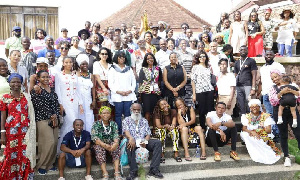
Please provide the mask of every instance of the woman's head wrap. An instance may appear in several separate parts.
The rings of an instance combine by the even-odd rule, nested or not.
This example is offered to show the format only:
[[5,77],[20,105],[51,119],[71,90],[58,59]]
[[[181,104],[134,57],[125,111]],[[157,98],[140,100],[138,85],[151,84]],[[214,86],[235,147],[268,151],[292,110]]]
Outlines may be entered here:
[[108,110],[111,114],[111,108],[107,106],[102,106],[99,111],[99,114],[102,114],[103,110]]
[[13,78],[17,78],[21,80],[21,83],[23,83],[23,78],[20,74],[16,73],[11,73],[11,74],[8,79],[9,84]]
[[282,71],[281,73],[280,70],[276,69],[272,69],[270,72],[270,75],[274,73],[279,74],[277,75],[282,75]]
[[85,60],[88,64],[89,62],[89,57],[85,54],[80,54],[76,57],[76,61],[80,67],[81,63],[83,63]]
[[259,105],[261,108],[261,101],[258,99],[251,99],[248,104],[249,108],[250,107],[253,105]]

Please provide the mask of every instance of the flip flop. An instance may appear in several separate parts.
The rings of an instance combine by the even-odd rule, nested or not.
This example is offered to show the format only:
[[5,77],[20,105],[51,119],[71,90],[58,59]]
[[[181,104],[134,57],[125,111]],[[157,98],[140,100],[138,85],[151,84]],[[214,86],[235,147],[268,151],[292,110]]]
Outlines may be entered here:
[[173,158],[177,161],[175,162],[182,162],[182,161],[181,157],[178,156],[176,157]]
[[192,158],[190,157],[185,157],[185,160],[188,161],[192,161]]
[[206,156],[202,155],[200,156],[200,160],[206,160]]
[[160,162],[161,163],[165,163],[165,158],[161,157]]

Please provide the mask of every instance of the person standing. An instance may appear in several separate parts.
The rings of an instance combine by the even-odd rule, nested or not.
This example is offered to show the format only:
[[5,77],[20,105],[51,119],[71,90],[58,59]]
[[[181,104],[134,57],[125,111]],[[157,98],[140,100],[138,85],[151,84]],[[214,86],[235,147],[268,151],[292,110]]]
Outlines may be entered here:
[[35,54],[38,54],[38,52],[46,47],[45,40],[44,40],[47,35],[46,31],[42,29],[38,28],[35,33],[35,38],[30,40],[31,43],[29,48],[31,51],[32,49]]
[[72,36],[71,39],[71,45],[70,49],[68,53],[68,56],[70,56],[74,58],[80,53],[84,51],[85,51],[85,49],[81,47],[79,47],[79,37],[77,36]]
[[88,68],[89,72],[93,74],[93,64],[96,60],[97,52],[92,49],[93,45],[93,41],[91,39],[87,39],[86,41],[85,39],[85,43],[84,45],[85,49],[86,50],[78,54],[84,54],[88,56],[89,57]]
[[61,55],[60,51],[54,48],[54,42],[53,37],[49,36],[45,37],[45,39],[46,47],[38,52],[38,57],[46,57],[46,53],[50,51],[55,53],[55,57],[59,57]]
[[21,53],[21,51],[23,47],[21,43],[21,28],[19,26],[15,26],[14,28],[13,26],[12,33],[13,31],[13,36],[7,39],[6,38],[5,45],[5,54],[8,59],[8,57],[9,55],[12,50],[19,50]]
[[37,54],[36,54],[30,50],[30,45],[31,43],[29,38],[27,37],[23,37],[21,40],[22,45],[23,47],[21,55],[20,65],[26,67],[28,73],[28,77],[30,77],[33,73],[34,75],[36,70],[35,66],[37,65],[35,65],[37,58]]
[[67,42],[71,43],[71,39],[72,38],[68,37],[68,30],[66,28],[62,28],[61,30],[62,36],[58,38],[55,42],[56,49],[60,49],[59,48],[60,41],[69,41]]
[[278,26],[278,24],[274,19],[270,19],[271,14],[273,9],[269,8],[265,10],[264,14],[264,18],[262,20],[263,27],[265,28],[265,32],[263,36],[264,49],[267,50],[271,50],[273,46],[273,35],[272,33],[274,29]]

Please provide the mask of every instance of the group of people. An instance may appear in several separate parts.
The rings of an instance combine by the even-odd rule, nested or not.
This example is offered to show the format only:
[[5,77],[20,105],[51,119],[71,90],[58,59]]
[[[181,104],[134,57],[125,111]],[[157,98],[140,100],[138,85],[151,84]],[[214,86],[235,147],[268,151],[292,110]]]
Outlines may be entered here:
[[[285,159],[284,166],[291,166],[287,145],[288,123],[291,127],[299,143],[300,137],[300,118],[297,108],[296,95],[299,101],[300,90],[291,83],[295,80],[287,76],[282,65],[274,61],[275,55],[270,46],[270,36],[265,42],[268,27],[257,20],[257,12],[251,12],[248,24],[240,20],[241,13],[237,12],[233,14],[235,20],[231,25],[225,13],[216,29],[223,32],[229,29],[229,34],[212,34],[207,26],[197,39],[192,36],[192,32],[187,23],[181,25],[183,32],[173,38],[173,31],[164,21],[140,31],[136,29],[131,32],[127,30],[126,24],[122,23],[121,28],[110,28],[101,35],[99,23],[94,23],[90,31],[91,24],[87,22],[84,29],[80,30],[76,36],[69,37],[67,28],[61,28],[62,36],[55,41],[42,29],[37,29],[35,39],[31,40],[27,37],[21,37],[21,27],[13,27],[13,37],[6,40],[6,53],[8,60],[0,59],[0,80],[1,144],[5,144],[4,160],[0,162],[0,179],[33,179],[35,167],[39,174],[44,175],[49,171],[57,170],[54,164],[58,154],[59,180],[64,180],[64,165],[71,167],[87,167],[86,180],[93,179],[91,175],[92,149],[103,173],[103,179],[110,179],[106,167],[106,154],[111,153],[115,171],[115,179],[122,179],[119,168],[120,162],[120,139],[127,139],[126,149],[130,168],[128,179],[134,179],[137,175],[136,151],[140,148],[145,148],[153,153],[149,174],[157,178],[164,178],[159,169],[160,163],[164,163],[165,142],[167,137],[172,138],[174,158],[178,163],[182,161],[179,152],[179,137],[183,143],[185,161],[192,161],[188,149],[194,139],[201,148],[200,160],[206,160],[205,144],[214,148],[214,161],[221,161],[221,156],[218,147],[231,143],[230,157],[236,160],[240,159],[236,150],[237,130],[231,116],[236,105],[239,107],[243,126],[241,137],[245,142],[250,155],[254,161],[269,164],[275,163],[280,157],[280,151],[270,137],[272,126],[276,122],[280,131],[281,146]],[[287,38],[287,34],[291,31],[293,35],[283,41],[293,43],[297,31],[291,10],[283,10],[282,21],[274,26],[285,32],[282,38]],[[264,53],[266,64],[261,67],[259,79],[257,75],[257,65],[253,57],[262,54],[264,48],[260,49],[262,41],[266,43]],[[281,52],[284,47],[289,55],[289,44],[282,44],[278,41]],[[265,21],[269,21],[271,10],[265,12]],[[239,60],[233,59],[233,53],[240,56]],[[38,143],[37,158],[36,155],[36,138]],[[254,97],[262,97],[262,102]],[[196,115],[200,117],[196,124]],[[214,42],[209,40],[215,36]]]

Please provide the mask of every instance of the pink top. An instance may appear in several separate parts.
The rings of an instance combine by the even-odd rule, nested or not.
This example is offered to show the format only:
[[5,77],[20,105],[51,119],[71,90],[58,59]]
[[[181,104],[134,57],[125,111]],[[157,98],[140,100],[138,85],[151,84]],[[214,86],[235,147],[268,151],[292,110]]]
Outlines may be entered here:
[[[280,100],[277,96],[278,93],[277,92],[275,88],[274,87],[273,85],[270,90],[268,96],[269,94],[269,100],[272,106],[276,106],[279,105],[279,100]],[[299,102],[300,102],[300,91],[296,101]],[[277,87],[280,88],[280,87],[281,86]]]

